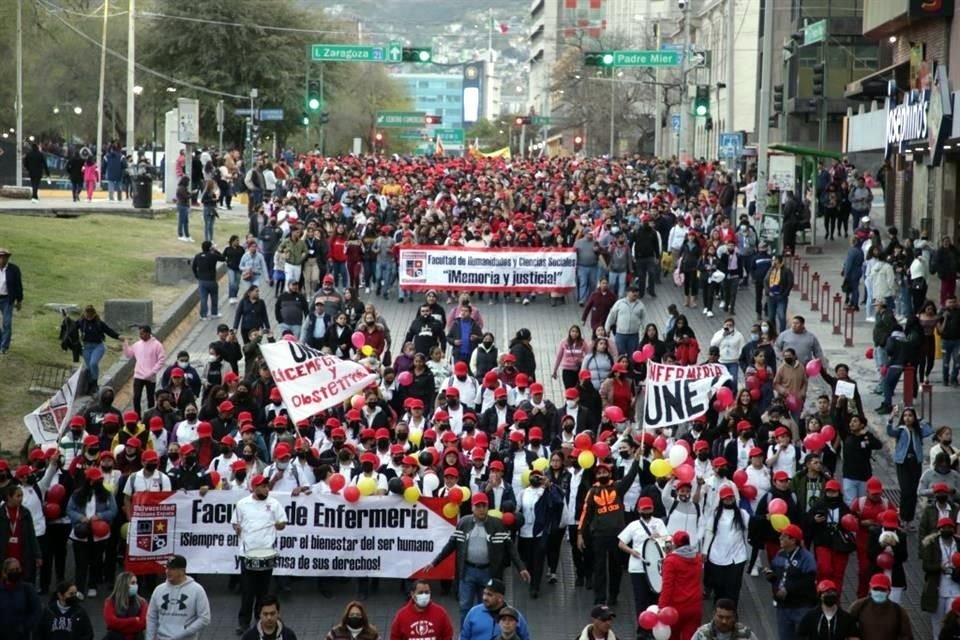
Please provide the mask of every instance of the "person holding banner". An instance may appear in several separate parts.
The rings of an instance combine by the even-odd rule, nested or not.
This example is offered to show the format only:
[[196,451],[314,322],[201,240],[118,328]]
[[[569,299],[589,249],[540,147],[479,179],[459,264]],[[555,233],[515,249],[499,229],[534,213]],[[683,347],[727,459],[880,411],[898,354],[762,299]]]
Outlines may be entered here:
[[239,537],[239,553],[241,557],[241,603],[238,615],[237,635],[241,635],[250,627],[251,615],[259,619],[262,600],[269,593],[276,550],[277,531],[285,529],[287,521],[285,512],[279,501],[269,496],[270,487],[267,477],[258,474],[251,481],[253,494],[239,500],[231,518],[231,525]]

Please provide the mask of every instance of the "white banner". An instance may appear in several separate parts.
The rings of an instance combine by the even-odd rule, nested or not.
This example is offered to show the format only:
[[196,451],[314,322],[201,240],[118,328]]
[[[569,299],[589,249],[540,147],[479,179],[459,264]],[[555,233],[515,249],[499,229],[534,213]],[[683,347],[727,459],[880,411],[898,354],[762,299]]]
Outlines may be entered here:
[[377,381],[377,377],[359,363],[335,357],[297,342],[282,340],[274,343],[261,343],[260,348],[287,408],[290,418],[295,422],[312,417],[318,413],[345,401],[368,385]]
[[[352,505],[339,495],[301,495],[293,498],[289,493],[271,492],[283,507],[289,523],[277,535],[274,573],[280,575],[409,578],[431,562],[451,537],[455,527],[439,513],[444,500],[427,498],[411,505],[396,495],[364,497]],[[230,523],[237,502],[249,493],[211,490],[203,498],[196,492],[141,492],[134,495],[133,515],[127,533],[127,568],[136,573],[155,573],[173,555],[184,555],[191,574],[236,574],[240,572],[239,538]],[[436,579],[453,577],[452,555],[425,576]]]
[[63,431],[67,422],[73,415],[72,408],[79,381],[81,369],[78,367],[74,373],[66,380],[60,390],[53,396],[28,415],[23,417],[24,424],[36,444],[41,447],[46,444],[57,443],[60,435]]
[[667,365],[651,361],[647,363],[647,376],[644,384],[643,427],[652,429],[679,424],[686,422],[705,414],[709,410],[711,398],[724,383],[732,378],[724,365],[710,363],[688,366]]
[[418,246],[399,249],[399,286],[404,291],[443,290],[477,292],[504,292],[527,293],[549,292],[562,293],[576,288],[576,254],[573,249],[559,248],[498,248],[494,249],[445,246]]

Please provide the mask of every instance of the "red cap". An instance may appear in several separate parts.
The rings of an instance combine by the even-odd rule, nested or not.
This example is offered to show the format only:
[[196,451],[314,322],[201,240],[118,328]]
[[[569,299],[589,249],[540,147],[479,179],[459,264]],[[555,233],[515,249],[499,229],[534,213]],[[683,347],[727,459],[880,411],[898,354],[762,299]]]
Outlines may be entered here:
[[424,431],[422,438],[431,439],[436,442],[437,436],[437,431],[432,428],[429,428]]
[[251,487],[257,487],[264,484],[267,484],[268,480],[265,476],[261,474],[256,474],[251,480]]
[[524,439],[524,434],[520,431],[514,431],[510,433],[509,440],[516,443],[523,443]]
[[86,422],[85,418],[81,415],[77,415],[72,417],[69,423],[69,427],[79,426],[85,428],[86,426]]
[[442,443],[452,443],[457,441],[457,435],[451,431],[444,431],[440,439]]
[[199,422],[197,429],[197,434],[198,438],[208,438],[212,437],[213,433],[213,429],[211,424],[207,422]]
[[529,385],[529,377],[523,373],[519,373],[515,378],[515,386],[518,388],[527,388]]
[[454,365],[454,374],[458,376],[463,376],[467,375],[469,371],[467,363],[462,361],[458,362]]
[[217,408],[219,413],[228,413],[234,411],[234,404],[229,400],[224,400],[219,404]]
[[941,482],[939,483],[935,483],[932,488],[933,493],[950,493],[950,487],[946,484]]
[[135,411],[130,410],[123,413],[123,423],[128,424],[136,423],[139,421],[139,417]]
[[616,362],[611,368],[611,372],[616,373],[626,373],[627,371],[626,365],[620,362]]
[[505,468],[503,462],[498,460],[495,460],[489,463],[489,470],[504,471]]
[[736,496],[733,487],[729,485],[724,485],[719,489],[718,494],[719,498],[723,499]]
[[799,542],[803,542],[803,534],[802,529],[798,526],[794,524],[790,524],[781,531],[781,535],[785,535]]
[[831,580],[821,580],[817,585],[817,593],[821,594],[832,591],[837,593],[839,590],[835,582]]
[[157,432],[162,431],[165,427],[163,418],[159,416],[152,416],[149,421],[149,430],[152,432]]
[[124,444],[126,446],[131,447],[135,449],[139,449],[142,446],[139,438],[135,437],[131,437],[126,440]]
[[686,531],[680,530],[672,534],[672,540],[674,547],[678,547],[688,545],[690,542],[689,535]]
[[390,431],[386,428],[380,428],[375,431],[375,436],[377,440],[384,439],[390,439]]
[[28,458],[30,462],[43,461],[45,458],[44,451],[38,448],[35,448],[30,451]]
[[246,463],[242,460],[235,460],[230,466],[231,470],[235,472],[237,471],[241,471],[246,469]]
[[180,454],[185,457],[189,454],[194,452],[194,447],[190,442],[180,445]]
[[475,460],[479,459],[482,460],[486,457],[486,453],[484,449],[480,447],[474,447],[471,452],[471,458]]
[[538,382],[536,382],[530,385],[530,391],[531,395],[536,395],[544,393],[544,388],[542,384]]
[[379,466],[379,457],[375,453],[371,452],[366,452],[361,455],[360,460],[361,463],[370,463],[375,466]]
[[275,460],[289,459],[291,456],[291,452],[288,446],[284,444],[280,444],[275,447],[273,454]]
[[433,417],[433,422],[446,422],[450,420],[450,417],[448,412],[442,409],[438,409],[435,413]]
[[171,372],[170,377],[173,378],[183,378],[184,376],[184,370],[178,367],[175,367]]
[[576,387],[572,387],[565,390],[564,394],[565,400],[575,400],[579,398],[579,391]]
[[727,465],[728,461],[723,456],[717,456],[712,461],[712,468],[719,468]]
[[748,420],[742,420],[737,423],[737,430],[740,432],[751,430],[753,426]]
[[698,440],[694,442],[693,450],[696,452],[703,450],[708,450],[710,447],[709,443],[705,440]]
[[445,390],[445,395],[448,397],[454,397],[459,398],[460,394],[459,389],[455,387],[451,386]]
[[372,428],[369,427],[361,429],[359,438],[360,440],[377,439],[376,431]]
[[826,482],[824,486],[824,491],[836,491],[838,492],[842,490],[840,482],[835,479],[831,479]]
[[92,435],[88,435],[83,438],[82,443],[83,447],[87,448],[97,446],[99,446],[99,437]]
[[419,462],[415,456],[410,455],[406,455],[403,459],[401,464],[409,466],[415,466],[413,467],[419,466]]
[[516,362],[516,358],[513,354],[509,353],[503,356],[503,362],[506,363],[514,363]]
[[465,412],[462,417],[462,421],[471,420],[474,422],[477,422],[477,418],[475,414],[471,412]]
[[141,459],[144,464],[151,461],[158,461],[159,457],[158,453],[154,450],[149,450],[143,452]]
[[236,442],[234,438],[230,435],[226,435],[220,439],[220,444],[231,447],[231,448],[236,446]]
[[505,398],[507,395],[507,391],[505,387],[497,387],[494,392],[494,399]]
[[85,476],[88,481],[92,483],[93,482],[102,481],[104,477],[102,472],[99,468],[93,467],[88,467],[85,472]]
[[758,447],[752,447],[749,452],[748,456],[750,457],[763,456],[763,450]]
[[536,439],[542,441],[543,437],[543,433],[541,427],[532,427],[528,434],[529,439],[533,440]]
[[936,528],[939,529],[945,527],[950,527],[955,529],[956,525],[955,521],[949,517],[942,517],[937,520]]
[[230,371],[223,375],[223,380],[224,384],[229,384],[238,381],[240,379],[238,374],[232,371]]
[[289,418],[285,415],[281,414],[275,416],[273,422],[273,427],[283,429],[289,426]]
[[581,370],[578,375],[578,380],[583,381],[589,380],[591,379],[591,375],[589,371],[587,370]]
[[886,529],[899,529],[899,517],[896,511],[889,510],[881,514],[881,526]]
[[649,509],[653,509],[654,505],[653,501],[650,497],[644,496],[640,497],[637,503],[637,510]]
[[257,430],[252,423],[248,422],[243,424],[240,428],[240,432],[243,433],[253,432]]
[[781,470],[777,471],[773,474],[773,481],[790,481],[790,475],[785,471]]
[[883,492],[883,484],[878,478],[872,477],[867,481],[867,492],[870,494],[878,494]]
[[399,444],[391,444],[389,451],[391,455],[400,455],[404,453],[404,449],[403,445]]
[[112,459],[110,460],[115,460],[115,456],[114,456],[113,452],[108,449],[100,452],[97,459],[101,461],[107,458]]
[[444,469],[443,475],[446,477],[459,477],[459,471],[454,467],[448,467]]
[[103,420],[104,424],[119,424],[119,416],[115,413],[108,413],[103,416]]
[[782,436],[790,436],[791,434],[790,430],[783,426],[777,428],[774,432],[774,437],[778,438]]
[[15,469],[14,477],[19,480],[22,480],[30,475],[31,471],[31,467],[27,465],[20,465]]
[[518,422],[529,419],[529,417],[525,411],[521,409],[517,409],[513,414],[513,418],[514,422]]
[[481,505],[479,504],[487,505],[490,503],[486,494],[482,492],[477,492],[472,495],[471,500],[472,505]]
[[410,398],[409,407],[411,410],[418,409],[422,410],[425,406],[423,401],[418,398]]
[[[242,424],[246,422],[252,422],[253,418],[251,412],[247,411],[243,411],[238,413],[237,417],[238,423]],[[275,420],[281,417],[286,418],[282,413],[281,415],[276,416]]]
[[361,415],[359,410],[355,409],[351,409],[346,412],[345,417],[348,422],[353,422],[361,420]]
[[273,402],[279,402],[282,398],[279,390],[276,386],[270,390],[269,399]]
[[8,471],[9,469],[9,464],[6,460],[0,459],[0,470],[4,471]]
[[879,573],[871,576],[869,583],[869,588],[889,591],[891,588],[891,579],[885,573]]

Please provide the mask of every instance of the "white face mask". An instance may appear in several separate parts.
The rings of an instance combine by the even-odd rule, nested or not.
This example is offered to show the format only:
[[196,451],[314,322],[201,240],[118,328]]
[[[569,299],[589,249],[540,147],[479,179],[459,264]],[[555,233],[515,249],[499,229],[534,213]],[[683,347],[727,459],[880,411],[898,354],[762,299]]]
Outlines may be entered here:
[[417,606],[421,608],[425,608],[430,602],[431,598],[431,594],[427,593],[419,593],[414,596],[414,599]]
[[566,403],[566,407],[568,410],[572,410],[576,408],[577,408],[577,401],[571,400],[567,400]]
[[277,462],[276,465],[277,469],[282,470],[284,470],[288,468],[289,464],[289,462]]
[[189,364],[189,360],[182,360],[177,363],[183,368],[188,367],[190,363]]
[[209,357],[208,355],[208,362],[212,362],[211,363],[218,361],[218,357],[214,355],[210,355]]

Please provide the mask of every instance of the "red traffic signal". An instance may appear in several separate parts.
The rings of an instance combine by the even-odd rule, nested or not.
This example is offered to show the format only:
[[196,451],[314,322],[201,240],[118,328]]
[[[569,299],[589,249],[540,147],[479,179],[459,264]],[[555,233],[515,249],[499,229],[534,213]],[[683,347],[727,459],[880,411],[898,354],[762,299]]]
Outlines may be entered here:
[[583,147],[583,135],[576,135],[573,140],[574,151],[579,152]]
[[377,143],[381,143],[383,141],[384,137],[382,133],[379,132],[375,134],[375,140]]
[[515,124],[518,128],[524,125],[529,125],[531,122],[531,118],[527,116],[517,116],[515,119]]
[[438,115],[424,115],[424,124],[430,126],[428,125],[433,125],[442,124],[442,116]]

